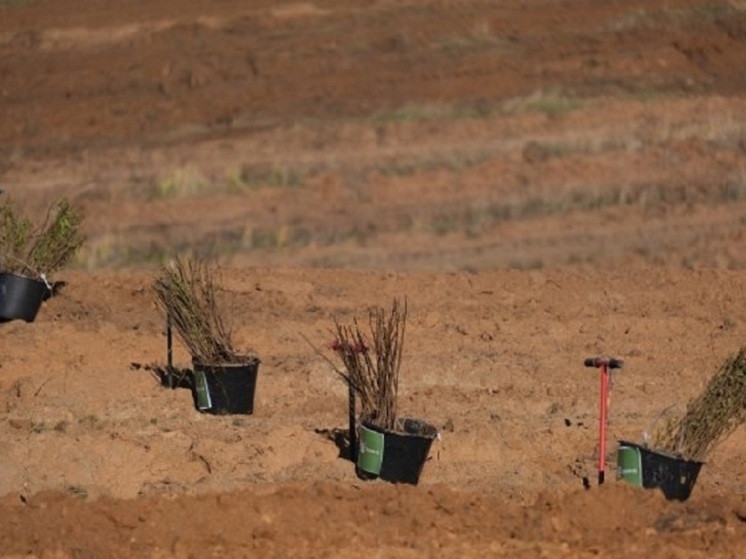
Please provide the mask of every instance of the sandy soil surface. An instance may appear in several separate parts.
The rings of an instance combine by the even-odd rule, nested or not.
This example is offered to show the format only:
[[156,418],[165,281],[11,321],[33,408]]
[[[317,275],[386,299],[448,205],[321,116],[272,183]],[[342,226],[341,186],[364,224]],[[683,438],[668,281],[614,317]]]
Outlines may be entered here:
[[[615,480],[616,440],[641,441],[667,409],[680,410],[746,338],[746,4],[693,0],[607,2],[550,0],[204,1],[0,0],[0,187],[31,215],[42,217],[51,200],[65,194],[84,209],[87,241],[74,266],[53,278],[67,283],[31,323],[0,324],[0,551],[7,557],[374,557],[741,557],[746,544],[746,431],[738,430],[709,456],[689,501],[680,503]],[[410,307],[399,407],[404,415],[429,420],[440,432],[418,487],[359,480],[340,443],[346,427],[346,389],[316,350],[330,342],[333,319],[365,318],[366,308],[406,296]],[[189,250],[215,257],[224,266],[237,340],[262,358],[254,415],[216,417],[195,412],[190,392],[161,387],[150,368],[165,361],[164,321],[153,301],[151,284],[160,262]],[[582,359],[611,354],[627,363],[613,380],[606,484],[594,485],[598,447],[598,375]],[[177,344],[175,364],[187,368],[190,356]]]

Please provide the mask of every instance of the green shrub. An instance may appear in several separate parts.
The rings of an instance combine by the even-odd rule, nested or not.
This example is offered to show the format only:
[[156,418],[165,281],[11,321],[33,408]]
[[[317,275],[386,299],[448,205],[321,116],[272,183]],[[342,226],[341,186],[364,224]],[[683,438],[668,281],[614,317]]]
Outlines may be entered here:
[[5,198],[0,207],[0,270],[30,276],[44,276],[67,266],[85,241],[85,235],[81,232],[82,214],[66,198],[62,198],[51,206],[44,221],[37,226],[27,217],[21,214],[10,198]]

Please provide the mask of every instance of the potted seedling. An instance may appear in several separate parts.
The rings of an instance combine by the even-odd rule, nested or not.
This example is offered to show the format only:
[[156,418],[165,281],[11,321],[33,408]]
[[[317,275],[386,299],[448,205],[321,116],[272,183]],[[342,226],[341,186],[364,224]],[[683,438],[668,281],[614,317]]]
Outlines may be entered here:
[[379,477],[389,482],[417,484],[433,441],[439,436],[436,428],[424,421],[399,417],[398,408],[399,377],[403,353],[407,312],[407,305],[394,299],[390,313],[379,307],[369,309],[368,331],[364,332],[356,318],[351,325],[343,325],[334,319],[334,339],[331,348],[343,364],[341,368],[327,358],[338,375],[348,384],[350,397],[350,432],[351,454],[356,463],[356,469],[359,476],[366,479]]
[[250,352],[237,351],[234,344],[225,295],[225,290],[220,287],[219,270],[213,262],[198,258],[176,258],[172,264],[163,266],[153,284],[156,302],[165,314],[168,322],[178,338],[190,352],[192,358],[193,374],[191,385],[195,406],[198,410],[214,414],[253,414],[255,390],[260,359]]
[[659,487],[668,499],[686,500],[690,495],[703,464],[712,451],[746,420],[746,346],[726,359],[698,396],[689,401],[683,414],[673,417],[654,433],[649,443],[637,444],[621,440],[618,452],[618,476],[632,484],[648,488]]
[[81,231],[82,215],[66,198],[60,199],[50,207],[43,223],[35,226],[31,220],[21,214],[9,198],[5,197],[0,205],[0,321],[20,319],[33,323],[43,301],[54,293],[55,283],[51,281],[51,275],[68,265],[86,239]]

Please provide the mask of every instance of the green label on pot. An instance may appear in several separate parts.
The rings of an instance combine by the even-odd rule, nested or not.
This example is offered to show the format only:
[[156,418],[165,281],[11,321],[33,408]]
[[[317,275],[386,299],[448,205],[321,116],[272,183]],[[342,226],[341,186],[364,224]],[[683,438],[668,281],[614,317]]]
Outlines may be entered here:
[[197,402],[197,408],[200,410],[206,410],[211,409],[212,405],[209,391],[206,378],[204,371],[195,371],[194,377],[196,398]]
[[376,475],[380,474],[383,459],[384,441],[384,434],[368,429],[363,426],[361,428],[357,464],[360,470]]
[[642,486],[643,482],[641,456],[639,449],[627,446],[620,446],[618,450],[617,473],[617,478],[622,479],[636,486]]

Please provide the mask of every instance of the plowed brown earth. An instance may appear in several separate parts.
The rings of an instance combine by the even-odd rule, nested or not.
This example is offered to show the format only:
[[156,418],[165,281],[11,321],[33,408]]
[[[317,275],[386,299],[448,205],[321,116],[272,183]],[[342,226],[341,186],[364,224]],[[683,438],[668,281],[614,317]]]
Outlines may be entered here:
[[[35,323],[0,324],[0,551],[14,557],[369,556],[522,557],[741,557],[746,546],[746,431],[740,429],[709,456],[690,500],[680,504],[614,480],[616,439],[642,440],[669,406],[680,410],[746,337],[746,5],[739,1],[316,1],[206,1],[0,0],[0,187],[31,215],[42,216],[52,199],[65,194],[85,209],[88,240],[74,268],[57,274],[68,286],[44,305]],[[366,307],[406,295],[411,305],[402,382],[402,413],[432,421],[441,432],[417,488],[359,480],[336,444],[346,425],[346,389],[304,337],[324,348],[333,318],[364,317]],[[236,336],[262,357],[254,416],[211,417],[195,412],[189,391],[162,389],[145,365],[164,361],[163,321],[152,301],[150,285],[156,266],[175,252],[193,250],[220,258],[235,305]],[[606,485],[583,490],[583,478],[596,479],[598,376],[581,362],[600,353],[627,361],[613,388]],[[178,345],[176,362],[185,367],[189,356]]]

